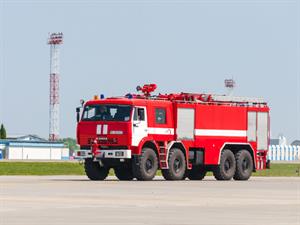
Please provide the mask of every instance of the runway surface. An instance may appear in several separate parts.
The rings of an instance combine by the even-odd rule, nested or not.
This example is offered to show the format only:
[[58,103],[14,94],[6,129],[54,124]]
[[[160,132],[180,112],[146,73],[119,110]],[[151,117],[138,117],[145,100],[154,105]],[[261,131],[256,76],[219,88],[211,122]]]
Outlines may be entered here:
[[111,224],[134,225],[138,224],[181,225],[190,224],[197,225],[201,224],[228,225],[246,224],[251,225],[283,224],[290,225],[300,225],[300,178],[259,178],[255,177],[246,182],[229,181],[225,182],[215,181],[211,176],[202,181],[165,181],[160,177],[151,182],[125,181],[118,181],[112,176],[107,181],[93,182],[82,176],[0,176],[0,224],[9,225],[48,225],[59,224],[63,225],[70,224],[75,225],[82,224],[86,225],[93,224]]

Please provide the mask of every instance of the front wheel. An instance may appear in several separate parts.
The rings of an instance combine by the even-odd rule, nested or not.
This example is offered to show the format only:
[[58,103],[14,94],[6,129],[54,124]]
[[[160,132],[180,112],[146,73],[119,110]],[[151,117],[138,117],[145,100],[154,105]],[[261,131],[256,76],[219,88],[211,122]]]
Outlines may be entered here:
[[143,148],[142,151],[141,155],[137,157],[136,161],[133,162],[133,166],[132,166],[134,177],[138,178],[136,179],[138,180],[147,181],[151,180],[155,177],[158,167],[158,159],[156,154],[154,150],[150,148]]
[[105,167],[101,167],[99,163],[100,162],[95,161],[94,162],[92,158],[86,158],[84,164],[85,172],[89,179],[92,180],[103,180],[107,177],[109,172],[109,168]]
[[128,166],[122,166],[114,168],[114,171],[116,176],[119,180],[130,181],[128,180],[133,180],[134,176],[132,170],[132,168]]
[[168,180],[182,180],[185,178],[186,174],[186,162],[185,157],[183,153],[180,149],[174,148],[173,147],[170,151],[168,159],[168,163],[169,167],[170,168],[162,170],[162,174],[165,179]]

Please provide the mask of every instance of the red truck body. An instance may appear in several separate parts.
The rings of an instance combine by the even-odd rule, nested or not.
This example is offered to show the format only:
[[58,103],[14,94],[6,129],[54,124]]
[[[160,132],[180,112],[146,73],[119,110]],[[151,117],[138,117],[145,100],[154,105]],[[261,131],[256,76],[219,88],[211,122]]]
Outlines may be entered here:
[[[241,159],[241,155],[246,154],[246,163],[249,163],[249,154],[252,171],[263,169],[267,168],[267,154],[269,142],[269,108],[263,100],[259,99],[187,93],[158,95],[159,96],[150,96],[150,92],[143,90],[143,95],[133,95],[129,94],[124,97],[120,97],[91,100],[85,103],[82,117],[77,126],[77,139],[81,149],[78,153],[78,158],[92,159],[93,163],[100,163],[100,167],[128,169],[133,171],[132,178],[135,178],[134,168],[144,153],[142,149],[152,149],[157,157],[158,168],[169,174],[175,161],[170,158],[171,150],[181,151],[184,156],[185,174],[194,169],[205,171],[219,171],[215,178],[221,177],[220,167],[226,167],[226,163],[223,158],[222,152],[229,150],[235,158],[234,162],[228,158],[227,162],[229,167],[234,165],[235,177],[238,177],[237,171],[245,159]],[[99,119],[92,117],[96,112],[98,107],[105,107],[104,111],[109,114],[109,119]],[[118,111],[122,111],[125,119],[116,119]],[[86,119],[87,109],[94,110],[90,118]],[[122,163],[127,166],[122,168]],[[147,90],[147,84],[143,87]],[[171,178],[167,174],[165,178]],[[245,151],[249,153],[240,153]],[[181,179],[185,178],[185,175]]]

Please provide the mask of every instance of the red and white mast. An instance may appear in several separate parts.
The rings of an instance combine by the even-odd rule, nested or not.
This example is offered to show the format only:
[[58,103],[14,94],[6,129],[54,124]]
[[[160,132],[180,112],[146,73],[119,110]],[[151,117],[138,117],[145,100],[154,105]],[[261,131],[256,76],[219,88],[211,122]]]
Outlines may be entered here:
[[59,138],[59,45],[63,43],[63,34],[61,33],[53,33],[49,35],[48,43],[50,46],[50,98],[49,119],[49,140],[52,141],[57,141]]

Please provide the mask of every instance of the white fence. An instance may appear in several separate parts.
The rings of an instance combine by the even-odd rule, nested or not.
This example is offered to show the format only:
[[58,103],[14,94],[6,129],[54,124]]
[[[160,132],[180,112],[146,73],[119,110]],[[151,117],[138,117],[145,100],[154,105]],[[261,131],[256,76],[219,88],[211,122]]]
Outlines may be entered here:
[[69,149],[67,148],[56,148],[26,147],[20,146],[22,147],[17,146],[19,147],[10,147],[7,149],[7,153],[6,157],[7,159],[20,160],[68,160],[69,158]]
[[268,155],[268,159],[272,161],[291,161],[300,160],[300,146],[292,145],[270,145],[269,148]]

